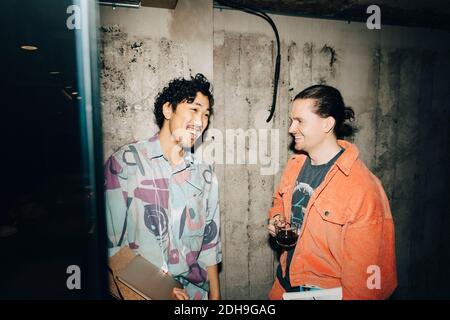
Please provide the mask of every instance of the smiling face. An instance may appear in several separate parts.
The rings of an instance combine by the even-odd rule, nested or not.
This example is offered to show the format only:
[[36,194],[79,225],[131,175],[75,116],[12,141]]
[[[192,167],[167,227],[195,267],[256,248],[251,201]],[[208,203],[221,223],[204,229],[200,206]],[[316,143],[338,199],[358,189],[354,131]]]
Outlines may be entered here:
[[209,123],[210,111],[209,101],[207,97],[198,91],[197,94],[193,102],[191,103],[184,101],[178,104],[174,112],[170,104],[166,103],[163,107],[163,112],[166,119],[164,125],[169,126],[170,132],[176,143],[185,148],[192,147],[195,142],[201,135],[204,131]]
[[320,146],[330,132],[334,123],[334,119],[330,117],[324,119],[314,112],[315,108],[315,99],[296,99],[293,103],[290,116],[291,124],[289,128],[289,133],[295,138],[295,149],[298,151],[304,151],[309,153]]

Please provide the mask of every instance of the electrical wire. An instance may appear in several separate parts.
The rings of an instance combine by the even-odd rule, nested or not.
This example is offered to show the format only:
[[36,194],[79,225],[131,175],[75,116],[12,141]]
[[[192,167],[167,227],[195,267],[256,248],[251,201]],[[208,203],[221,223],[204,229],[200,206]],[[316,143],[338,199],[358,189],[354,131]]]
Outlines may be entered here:
[[273,84],[274,88],[272,103],[269,116],[265,122],[270,122],[274,115],[276,107],[276,103],[278,90],[278,86],[280,74],[281,56],[280,40],[278,31],[275,24],[271,18],[264,12],[251,7],[247,5],[238,4],[234,2],[225,0],[217,0],[218,3],[225,6],[235,9],[240,10],[249,14],[255,15],[263,19],[270,24],[275,34],[277,45],[277,54],[275,66],[275,71]]

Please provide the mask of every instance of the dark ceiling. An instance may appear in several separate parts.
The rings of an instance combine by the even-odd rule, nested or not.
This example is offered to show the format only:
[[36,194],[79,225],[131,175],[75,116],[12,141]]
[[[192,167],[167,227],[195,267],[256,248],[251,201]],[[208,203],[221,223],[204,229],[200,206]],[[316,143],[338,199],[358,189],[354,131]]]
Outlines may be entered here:
[[[450,1],[446,0],[380,0],[376,1],[370,0],[335,0],[331,1],[321,0],[232,0],[232,2],[249,6],[270,13],[274,13],[290,15],[330,19],[365,22],[369,16],[366,12],[368,6],[375,4],[379,6],[381,10],[381,23],[385,25],[399,25],[450,30]],[[215,7],[221,7],[219,1],[215,1]]]
[[[371,0],[265,0],[214,0],[214,6],[217,8],[226,8],[222,3],[230,2],[247,6],[270,13],[328,19],[365,22],[369,16],[367,9],[369,6],[374,4],[379,6],[381,10],[381,25],[396,25],[427,28],[450,30],[450,0],[379,0],[375,1]],[[173,9],[177,4],[177,0],[99,0],[114,3],[140,5],[146,7],[168,8]]]

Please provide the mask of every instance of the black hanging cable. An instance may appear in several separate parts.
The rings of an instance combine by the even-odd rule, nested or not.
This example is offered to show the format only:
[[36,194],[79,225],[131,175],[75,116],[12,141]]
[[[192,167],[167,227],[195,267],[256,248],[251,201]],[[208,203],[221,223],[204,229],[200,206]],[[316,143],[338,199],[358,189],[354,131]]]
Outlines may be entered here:
[[222,0],[217,0],[218,3],[225,6],[235,9],[243,11],[247,13],[255,15],[267,21],[271,26],[275,34],[277,45],[277,55],[276,59],[274,81],[273,80],[274,89],[271,109],[269,116],[265,122],[270,122],[275,112],[278,89],[278,86],[280,74],[281,55],[280,50],[280,40],[278,31],[275,24],[271,18],[264,12],[250,7],[246,5],[238,4],[234,2],[230,1]]

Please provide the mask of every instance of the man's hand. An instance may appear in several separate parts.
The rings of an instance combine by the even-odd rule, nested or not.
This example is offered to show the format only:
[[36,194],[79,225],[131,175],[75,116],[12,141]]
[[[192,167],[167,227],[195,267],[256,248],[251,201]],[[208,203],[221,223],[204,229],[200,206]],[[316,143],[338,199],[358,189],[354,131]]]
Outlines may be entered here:
[[[175,288],[173,288],[172,294],[176,300],[190,300],[190,299],[185,289]],[[167,270],[162,270],[163,273],[167,275],[171,276],[170,272],[166,271]]]
[[218,265],[216,264],[217,265],[208,266],[207,269],[208,277],[210,281],[209,301],[210,300],[220,300],[220,287],[219,278]]
[[189,300],[189,297],[185,289],[175,288],[173,289],[173,293],[175,297],[175,299],[180,300]]
[[276,227],[274,226],[282,227],[286,224],[284,215],[280,214],[278,214],[273,217],[273,218],[269,220],[268,229],[269,232],[271,236],[275,237],[276,235]]

